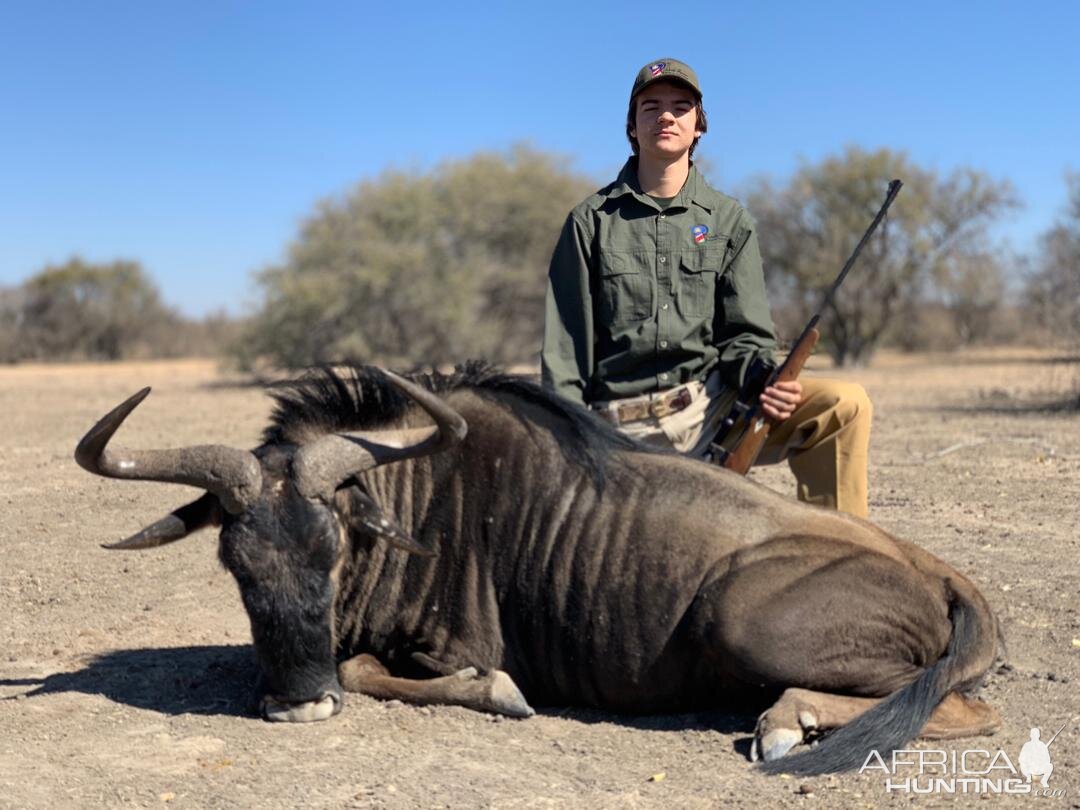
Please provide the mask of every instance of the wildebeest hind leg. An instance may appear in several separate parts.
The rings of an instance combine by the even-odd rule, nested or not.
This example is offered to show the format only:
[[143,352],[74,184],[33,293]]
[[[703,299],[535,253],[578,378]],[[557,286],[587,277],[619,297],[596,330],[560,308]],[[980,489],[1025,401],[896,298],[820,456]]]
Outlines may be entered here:
[[339,680],[345,690],[357,692],[385,700],[395,699],[416,704],[460,705],[480,711],[496,713],[516,717],[531,717],[534,712],[508,674],[500,670],[494,670],[481,676],[475,668],[470,667],[445,676],[428,679],[411,679],[392,676],[376,658],[368,654],[360,654],[341,663],[338,668]]
[[[863,698],[837,695],[798,688],[788,688],[776,703],[759,717],[751,750],[751,758],[755,761],[760,758],[770,761],[785,755],[790,749],[804,740],[808,732],[834,729],[846,724],[879,702],[880,698]],[[985,702],[952,692],[937,706],[919,735],[923,739],[948,739],[994,733],[1001,725],[1000,715]]]
[[996,709],[979,699],[966,697],[954,691],[945,697],[935,710],[920,733],[922,739],[945,739],[992,734],[1001,727],[1001,718]]

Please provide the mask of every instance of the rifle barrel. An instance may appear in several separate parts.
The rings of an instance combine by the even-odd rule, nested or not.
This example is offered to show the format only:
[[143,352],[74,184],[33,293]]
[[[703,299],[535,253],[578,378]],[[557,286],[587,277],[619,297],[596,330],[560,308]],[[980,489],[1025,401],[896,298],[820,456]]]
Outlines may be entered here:
[[1067,720],[1066,723],[1064,723],[1047,743],[1047,748],[1055,741],[1057,737],[1061,732],[1067,724]]
[[903,184],[900,179],[893,179],[889,184],[885,201],[857,245],[838,276],[826,293],[818,314],[824,311],[826,305],[842,283],[864,247],[886,214],[893,201],[899,192]]
[[[813,315],[794,345],[798,345],[817,325],[825,310],[827,305],[838,289],[855,263],[863,248],[875,231],[887,212],[903,185],[901,179],[894,179],[889,183],[885,200],[835,280],[827,291],[817,312]],[[777,368],[767,382],[770,386],[778,377],[783,367]]]

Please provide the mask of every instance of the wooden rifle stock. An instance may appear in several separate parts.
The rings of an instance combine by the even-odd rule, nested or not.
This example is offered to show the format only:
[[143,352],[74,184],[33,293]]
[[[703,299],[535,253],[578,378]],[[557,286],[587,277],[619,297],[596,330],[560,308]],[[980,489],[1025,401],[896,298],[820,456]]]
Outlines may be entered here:
[[[754,405],[754,410],[748,417],[746,427],[736,444],[728,453],[722,463],[723,467],[745,475],[756,460],[771,430],[778,423],[769,417],[756,412],[761,407],[759,402]],[[766,387],[776,382],[796,380],[818,341],[821,333],[815,328],[811,327],[804,332],[783,363],[767,383]]]

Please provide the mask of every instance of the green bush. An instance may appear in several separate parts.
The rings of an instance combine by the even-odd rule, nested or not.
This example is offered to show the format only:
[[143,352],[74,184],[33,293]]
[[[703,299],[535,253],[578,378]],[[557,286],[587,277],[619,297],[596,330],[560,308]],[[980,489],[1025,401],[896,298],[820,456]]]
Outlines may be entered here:
[[357,186],[341,200],[324,200],[302,227],[283,264],[266,268],[257,277],[263,301],[232,353],[246,368],[260,361],[291,367],[350,358],[399,365],[444,363],[473,356],[509,363],[535,359],[541,341],[546,273],[551,251],[568,211],[596,187],[589,180],[567,168],[567,161],[520,145],[507,153],[486,153],[446,163],[427,173],[392,171]]

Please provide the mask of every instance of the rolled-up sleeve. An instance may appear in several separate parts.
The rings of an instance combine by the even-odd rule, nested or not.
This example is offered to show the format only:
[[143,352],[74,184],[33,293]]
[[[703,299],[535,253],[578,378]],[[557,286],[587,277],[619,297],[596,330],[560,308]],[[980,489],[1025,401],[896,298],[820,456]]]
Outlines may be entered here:
[[740,386],[753,359],[758,356],[771,360],[776,346],[774,327],[770,313],[756,226],[751,217],[744,213],[740,227],[732,239],[735,252],[726,269],[719,322],[716,329],[720,371],[726,384],[732,387]]
[[590,241],[583,223],[571,213],[564,226],[550,263],[546,297],[544,335],[541,356],[542,383],[564,399],[586,405],[589,385],[593,372],[594,358],[594,332],[590,283]]

